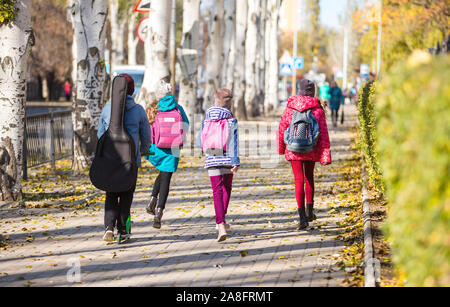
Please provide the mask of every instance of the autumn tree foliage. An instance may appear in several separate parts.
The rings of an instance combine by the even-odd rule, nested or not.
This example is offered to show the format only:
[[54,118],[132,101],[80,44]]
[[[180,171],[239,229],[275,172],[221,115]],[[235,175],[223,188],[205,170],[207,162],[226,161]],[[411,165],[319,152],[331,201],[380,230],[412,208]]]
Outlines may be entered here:
[[367,63],[371,63],[372,59],[376,58],[377,49],[373,46],[377,39],[378,29],[378,24],[381,19],[382,26],[382,68],[384,71],[400,60],[411,54],[413,50],[418,49],[426,50],[428,48],[436,45],[449,35],[450,15],[450,7],[447,1],[419,0],[384,0],[382,8],[372,5],[367,5],[361,10],[354,14],[355,28],[361,32],[364,33],[359,50],[362,60]]

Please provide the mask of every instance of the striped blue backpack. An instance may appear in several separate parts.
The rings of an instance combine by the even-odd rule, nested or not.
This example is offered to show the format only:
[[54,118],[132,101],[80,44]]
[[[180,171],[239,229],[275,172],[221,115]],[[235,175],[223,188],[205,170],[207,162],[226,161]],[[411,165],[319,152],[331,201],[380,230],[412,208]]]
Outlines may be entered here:
[[311,110],[307,110],[303,112],[293,110],[292,120],[289,126],[284,133],[284,141],[288,150],[292,152],[299,153],[309,153],[313,151],[316,144],[317,144],[319,136],[319,127],[318,123]]

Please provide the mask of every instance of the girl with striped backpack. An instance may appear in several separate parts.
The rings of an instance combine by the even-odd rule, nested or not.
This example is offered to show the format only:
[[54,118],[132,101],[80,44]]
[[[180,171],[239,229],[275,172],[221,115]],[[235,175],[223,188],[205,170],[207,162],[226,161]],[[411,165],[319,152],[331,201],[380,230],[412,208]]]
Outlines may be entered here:
[[238,143],[238,126],[237,121],[230,110],[233,96],[231,91],[227,89],[218,89],[215,93],[215,105],[207,110],[200,134],[197,140],[197,145],[201,147],[206,156],[205,167],[208,171],[213,192],[214,205],[216,217],[216,227],[218,230],[218,242],[226,240],[227,234],[226,230],[230,229],[230,225],[225,220],[231,195],[232,187],[233,175],[237,172],[240,165]]

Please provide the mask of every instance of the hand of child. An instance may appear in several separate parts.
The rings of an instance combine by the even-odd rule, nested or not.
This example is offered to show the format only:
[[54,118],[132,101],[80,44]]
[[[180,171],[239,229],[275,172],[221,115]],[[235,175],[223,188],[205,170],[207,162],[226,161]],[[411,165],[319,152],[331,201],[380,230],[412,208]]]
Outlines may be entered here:
[[239,166],[233,166],[231,170],[231,171],[233,174],[237,173],[238,169]]

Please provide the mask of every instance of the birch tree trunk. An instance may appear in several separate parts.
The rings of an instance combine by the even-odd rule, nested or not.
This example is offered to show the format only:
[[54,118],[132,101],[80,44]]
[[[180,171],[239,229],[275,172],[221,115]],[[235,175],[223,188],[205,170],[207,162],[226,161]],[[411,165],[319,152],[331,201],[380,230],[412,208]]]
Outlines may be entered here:
[[223,59],[221,82],[221,87],[224,87],[233,90],[233,76],[235,60],[236,24],[236,0],[224,0],[224,24],[223,51],[222,57]]
[[31,26],[30,11],[31,13],[31,0],[16,0],[14,6],[17,11],[15,19],[12,23],[0,25],[0,129],[0,201],[14,201],[21,200],[22,196],[21,180],[23,157],[24,126],[25,116],[26,87],[27,59],[30,47],[34,42],[34,38]]
[[139,43],[139,39],[136,34],[136,27],[137,25],[136,18],[132,12],[130,10],[129,15],[129,17],[127,25],[128,29],[127,38],[127,59],[128,65],[137,65],[137,54],[136,56],[137,48],[137,44]]
[[119,0],[109,0],[110,15],[109,13],[111,29],[111,66],[123,64],[124,60],[124,37],[125,23],[120,20],[119,4]]
[[184,0],[183,9],[183,33],[181,45],[177,52],[182,72],[182,78],[180,86],[180,96],[179,101],[181,105],[185,106],[190,118],[192,118],[196,112],[198,81],[198,73],[199,59],[198,54],[199,32],[200,4],[200,0]]
[[221,83],[221,75],[223,59],[222,60],[223,37],[223,32],[224,0],[217,0],[211,8],[209,18],[209,43],[207,48],[206,73],[206,85],[204,97],[204,111],[214,105],[214,94],[216,89],[220,87]]
[[268,60],[268,66],[266,69],[266,103],[269,111],[278,108],[279,104],[278,92],[279,74],[279,67],[278,63],[279,55],[278,53],[279,37],[278,33],[279,29],[279,20],[280,16],[281,0],[269,0],[270,10],[270,30],[267,34],[269,37],[269,42],[270,48],[268,48],[269,53]]
[[258,26],[259,18],[258,14],[259,6],[259,0],[248,0],[248,10],[247,31],[245,45],[245,74],[246,84],[245,101],[247,116],[252,117],[257,116],[257,94],[258,84],[257,71],[259,67],[259,63],[257,59],[258,35]]
[[234,70],[234,83],[233,87],[234,97],[234,112],[236,117],[241,120],[246,120],[247,116],[245,104],[246,80],[245,76],[246,60],[246,35],[247,29],[248,9],[248,5],[247,1],[241,1],[237,1],[236,14],[236,52]]
[[265,110],[264,108],[265,94],[265,78],[266,60],[265,56],[266,40],[266,26],[267,4],[267,0],[260,0],[259,20],[258,27],[258,41],[259,45],[257,50],[258,54],[258,60],[257,79],[258,83],[257,96],[257,114],[264,114]]
[[151,3],[149,24],[146,41],[145,42],[145,60],[146,70],[142,86],[135,100],[145,108],[152,103],[156,99],[155,92],[157,84],[162,80],[170,84],[169,37],[169,35],[171,16],[171,1],[152,1]]
[[97,138],[96,134],[98,122],[106,93],[105,85],[106,77],[104,53],[105,45],[105,38],[107,13],[108,13],[106,0],[72,0],[70,3],[70,9],[71,19],[74,30],[74,42],[73,55],[76,65],[73,69],[75,75],[72,118],[74,133],[74,153],[72,169],[75,171],[80,171],[87,168],[95,149]]

